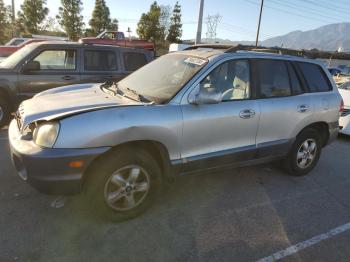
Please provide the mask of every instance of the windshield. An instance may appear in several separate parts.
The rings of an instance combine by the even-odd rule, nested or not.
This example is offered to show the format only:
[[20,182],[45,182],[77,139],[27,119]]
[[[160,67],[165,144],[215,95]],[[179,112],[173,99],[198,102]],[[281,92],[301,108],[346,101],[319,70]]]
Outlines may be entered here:
[[33,50],[34,50],[36,46],[35,45],[33,46],[28,45],[20,49],[11,55],[1,62],[0,67],[3,68],[12,69],[25,57]]
[[346,82],[338,87],[338,88],[348,90],[350,90],[350,81],[348,82]]
[[163,56],[150,63],[127,77],[118,83],[118,87],[122,90],[129,89],[151,101],[158,103],[164,103],[170,100],[207,62],[207,59],[193,57],[182,54],[172,54]]

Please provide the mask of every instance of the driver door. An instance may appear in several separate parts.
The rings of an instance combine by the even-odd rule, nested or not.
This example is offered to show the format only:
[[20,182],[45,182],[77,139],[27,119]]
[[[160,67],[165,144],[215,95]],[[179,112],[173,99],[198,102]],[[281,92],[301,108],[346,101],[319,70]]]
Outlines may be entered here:
[[206,88],[214,88],[222,92],[222,102],[215,104],[202,104],[198,105],[186,104],[182,106],[183,118],[182,160],[185,172],[194,169],[201,169],[230,164],[254,158],[256,150],[256,136],[258,128],[260,112],[256,101],[252,99],[250,72],[250,64],[248,60],[233,60],[223,63],[218,66],[202,79],[199,85],[199,89]]
[[66,49],[45,49],[41,51],[30,60],[40,62],[40,69],[26,72],[21,72],[19,76],[18,86],[20,94],[23,99],[29,98],[38,93],[51,88],[67,85],[79,83],[80,79],[79,71],[77,61],[78,50],[73,48]]

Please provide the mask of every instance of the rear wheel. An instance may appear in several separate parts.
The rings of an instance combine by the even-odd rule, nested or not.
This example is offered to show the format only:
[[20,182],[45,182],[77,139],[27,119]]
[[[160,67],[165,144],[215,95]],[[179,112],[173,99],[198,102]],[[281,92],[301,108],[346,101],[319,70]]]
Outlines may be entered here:
[[138,149],[133,150],[129,149],[124,149],[108,155],[104,159],[99,161],[98,166],[89,175],[86,189],[88,200],[88,204],[93,208],[93,212],[102,215],[114,221],[120,221],[132,218],[144,212],[156,198],[160,191],[162,182],[160,169],[157,162],[147,151]]
[[7,124],[9,124],[8,123],[10,116],[10,108],[8,103],[5,99],[4,97],[0,97],[0,128]]
[[298,135],[286,160],[285,163],[286,168],[289,174],[296,176],[300,176],[308,174],[316,165],[319,159],[322,150],[321,141],[320,135],[313,129],[307,129]]

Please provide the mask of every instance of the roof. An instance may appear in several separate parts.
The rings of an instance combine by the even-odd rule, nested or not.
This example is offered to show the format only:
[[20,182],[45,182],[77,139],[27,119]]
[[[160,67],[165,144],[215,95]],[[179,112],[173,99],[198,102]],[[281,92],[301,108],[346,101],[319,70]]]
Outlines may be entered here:
[[85,46],[90,47],[95,47],[114,48],[119,48],[132,50],[150,52],[149,50],[141,48],[126,47],[122,46],[113,45],[93,44],[88,44],[77,42],[68,41],[58,40],[54,41],[44,41],[32,43],[29,45],[34,46],[39,46],[43,45],[50,46],[50,45],[54,46],[73,47],[81,47]]

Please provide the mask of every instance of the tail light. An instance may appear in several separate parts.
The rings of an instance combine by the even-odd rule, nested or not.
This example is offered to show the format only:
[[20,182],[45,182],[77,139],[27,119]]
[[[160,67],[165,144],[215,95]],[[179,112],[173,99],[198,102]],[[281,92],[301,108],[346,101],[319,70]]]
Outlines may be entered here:
[[344,102],[342,98],[341,101],[339,111],[340,116],[344,111]]

